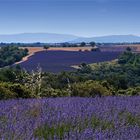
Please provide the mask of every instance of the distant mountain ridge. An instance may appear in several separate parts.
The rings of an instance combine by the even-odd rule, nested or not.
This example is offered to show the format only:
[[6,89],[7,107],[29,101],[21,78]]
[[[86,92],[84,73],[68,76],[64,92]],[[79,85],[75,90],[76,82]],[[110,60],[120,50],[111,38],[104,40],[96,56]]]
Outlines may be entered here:
[[13,42],[14,43],[18,43],[16,42],[23,43],[33,43],[37,42],[46,43],[56,43],[65,42],[77,39],[79,37],[72,35],[67,34],[63,34],[47,33],[23,33],[19,34],[15,34],[5,35],[0,35],[0,42],[9,43]]
[[111,35],[107,36],[91,37],[79,37],[74,35],[64,34],[46,33],[22,33],[20,34],[14,34],[4,35],[0,35],[0,42],[9,43],[33,43],[37,42],[46,43],[61,43],[66,42],[73,43],[88,42],[86,43],[93,41],[101,43],[114,43],[133,42],[140,42],[140,38],[139,36],[131,35]]
[[140,42],[140,37],[139,36],[131,35],[110,35],[108,36],[103,36],[97,37],[83,38],[79,38],[73,41],[74,42],[80,42],[84,41],[85,42],[89,42],[93,41],[103,43],[122,43],[127,42],[125,43],[130,42]]

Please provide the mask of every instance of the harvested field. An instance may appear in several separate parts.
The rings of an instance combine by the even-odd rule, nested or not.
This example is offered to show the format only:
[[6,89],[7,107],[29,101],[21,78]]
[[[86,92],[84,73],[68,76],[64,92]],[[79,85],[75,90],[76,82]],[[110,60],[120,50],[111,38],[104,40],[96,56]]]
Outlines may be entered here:
[[[47,50],[56,51],[79,51],[79,50],[83,51],[87,50],[91,50],[92,47],[51,47]],[[26,47],[29,51],[29,53],[34,53],[45,50],[43,47]],[[25,48],[24,46],[23,48]]]
[[45,50],[44,49],[43,47],[22,47],[23,49],[27,48],[29,50],[29,54],[31,54],[41,51]]
[[[107,45],[99,46],[101,51],[109,51],[120,52],[125,51],[127,47],[130,47],[133,51],[138,52],[140,52],[140,45],[138,44],[134,45],[136,44],[127,44],[129,45],[125,44],[127,45],[109,45],[109,46]],[[92,47],[88,46],[90,47],[52,47],[47,50],[56,51],[80,51],[78,50],[85,51],[90,51]],[[35,53],[41,51],[45,50],[44,49],[43,47],[27,47],[28,51],[29,49],[29,54]]]
[[43,71],[55,72],[55,73],[63,71],[67,71],[76,70],[70,66],[76,65],[80,65],[82,63],[87,63],[87,64],[100,62],[109,61],[116,59],[120,54],[120,52],[94,52],[88,51],[84,52],[74,51],[42,51],[40,52],[34,53],[36,54],[32,56],[26,61],[21,63],[20,65],[21,67],[26,69],[30,71],[33,70],[35,70],[39,64],[42,67]]
[[51,47],[53,48],[49,48],[48,50],[57,51],[80,51],[78,50],[83,51],[90,51],[92,47]]

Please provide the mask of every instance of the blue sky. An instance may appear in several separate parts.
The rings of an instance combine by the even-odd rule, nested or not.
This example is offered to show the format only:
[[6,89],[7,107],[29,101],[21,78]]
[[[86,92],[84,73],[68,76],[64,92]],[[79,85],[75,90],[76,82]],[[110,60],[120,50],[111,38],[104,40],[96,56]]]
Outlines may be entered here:
[[140,20],[139,16],[140,12],[140,0],[0,0],[0,34],[26,33],[43,32],[53,33],[72,34],[80,36],[88,36],[86,37],[95,36],[99,36],[117,34],[129,34],[140,35]]

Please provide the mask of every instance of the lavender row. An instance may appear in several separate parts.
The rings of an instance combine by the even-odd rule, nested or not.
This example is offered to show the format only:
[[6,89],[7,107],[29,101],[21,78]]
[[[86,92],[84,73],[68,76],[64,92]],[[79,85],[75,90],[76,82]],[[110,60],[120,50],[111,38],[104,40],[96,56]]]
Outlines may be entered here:
[[43,71],[54,72],[69,71],[75,70],[71,66],[75,65],[79,65],[82,63],[87,63],[87,64],[100,62],[109,61],[116,59],[120,54],[120,52],[83,52],[65,51],[46,51],[48,52],[42,51],[37,53],[31,57],[26,61],[20,64],[21,67],[26,69],[30,71],[35,70],[39,64],[43,70]]
[[40,140],[56,140],[60,139],[65,140],[104,140],[135,140],[140,139],[140,95],[135,97],[113,97],[91,98],[79,98],[81,97],[73,98],[65,98],[31,99],[24,99],[16,100],[0,101],[0,139],[17,140],[29,140],[33,139]]

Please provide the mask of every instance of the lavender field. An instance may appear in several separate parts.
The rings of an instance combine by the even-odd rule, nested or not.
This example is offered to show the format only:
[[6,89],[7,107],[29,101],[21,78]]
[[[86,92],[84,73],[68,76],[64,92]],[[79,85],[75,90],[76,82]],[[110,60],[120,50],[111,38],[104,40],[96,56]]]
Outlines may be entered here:
[[76,70],[70,66],[75,65],[79,65],[82,63],[87,63],[87,64],[100,62],[109,61],[118,58],[118,57],[120,54],[120,52],[90,52],[92,51],[85,52],[67,51],[41,51],[43,52],[38,52],[34,55],[28,59],[28,60],[20,64],[21,67],[24,68],[29,71],[34,70],[36,69],[39,64],[42,67],[43,71],[56,72],[67,71],[69,71]]
[[140,140],[140,96],[134,97],[113,97],[91,98],[79,98],[81,97],[73,98],[68,97],[64,98],[30,99],[11,100],[5,101],[0,101],[0,139],[17,140],[29,140],[33,139],[40,140],[98,140]]

